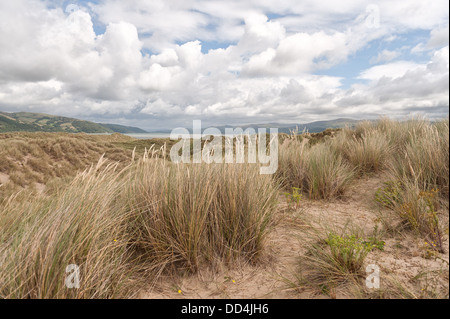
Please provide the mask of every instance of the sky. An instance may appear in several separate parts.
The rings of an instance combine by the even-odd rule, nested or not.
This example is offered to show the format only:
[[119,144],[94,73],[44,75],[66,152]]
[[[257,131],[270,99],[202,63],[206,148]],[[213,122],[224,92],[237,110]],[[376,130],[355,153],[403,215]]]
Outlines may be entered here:
[[13,112],[25,111],[54,114],[99,122],[137,126],[149,130],[192,126],[192,120],[202,120],[205,125],[230,125],[268,123],[303,123],[340,118],[373,119],[385,116],[401,119],[419,114],[433,119],[448,116],[449,94],[449,9],[447,0],[420,1],[306,0],[100,0],[93,1],[33,0],[1,1],[0,6],[0,111]]

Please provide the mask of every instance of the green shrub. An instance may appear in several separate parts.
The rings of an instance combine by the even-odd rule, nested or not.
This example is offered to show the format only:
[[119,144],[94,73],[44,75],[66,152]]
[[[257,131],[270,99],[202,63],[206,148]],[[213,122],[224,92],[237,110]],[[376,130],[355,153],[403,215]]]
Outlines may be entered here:
[[355,236],[356,235],[346,236],[340,236],[334,233],[330,233],[326,242],[329,246],[331,250],[331,256],[330,261],[338,267],[344,272],[357,273],[361,270],[365,259],[370,251],[372,250],[373,246],[362,239]]
[[[318,288],[323,292],[327,293],[332,287],[352,281],[356,283],[363,274],[363,268],[365,260],[369,253],[375,248],[377,248],[377,244],[366,241],[359,236],[353,233],[340,235],[333,231],[329,231],[324,234],[319,234],[316,240],[307,244],[308,252],[300,258],[300,265],[301,277],[305,284]],[[378,245],[384,245],[379,240]]]

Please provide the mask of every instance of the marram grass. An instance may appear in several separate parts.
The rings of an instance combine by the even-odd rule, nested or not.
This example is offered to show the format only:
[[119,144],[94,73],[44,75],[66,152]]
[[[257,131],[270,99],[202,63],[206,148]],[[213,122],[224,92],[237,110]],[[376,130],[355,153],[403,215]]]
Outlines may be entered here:
[[[205,164],[174,164],[167,161],[147,156],[119,171],[118,164],[106,165],[102,158],[97,166],[77,175],[70,185],[55,190],[51,196],[23,192],[4,201],[0,207],[0,298],[133,298],[146,277],[156,280],[160,274],[181,270],[194,272],[202,265],[213,265],[218,262],[231,262],[240,258],[254,263],[263,251],[265,239],[271,225],[276,203],[277,188],[271,177],[259,174],[259,166],[248,164],[209,165]],[[66,267],[73,264],[80,268],[80,287],[69,289],[66,285]]]

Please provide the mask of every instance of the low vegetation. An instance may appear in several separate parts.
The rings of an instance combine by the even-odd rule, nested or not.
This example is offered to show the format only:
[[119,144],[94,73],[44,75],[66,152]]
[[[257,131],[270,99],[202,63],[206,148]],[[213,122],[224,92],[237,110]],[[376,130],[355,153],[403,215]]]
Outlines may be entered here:
[[293,187],[302,189],[306,193],[313,199],[326,199],[338,197],[344,193],[354,177],[354,171],[341,154],[331,148],[332,138],[321,143],[317,143],[311,146],[305,138],[301,142],[295,138],[284,140],[280,148],[279,159],[279,167],[277,175],[282,184],[288,189]]
[[364,268],[366,256],[373,250],[374,246],[367,242],[362,238],[354,234],[339,234],[333,231],[329,231],[315,242],[309,244],[307,252],[301,260],[301,271],[306,274],[301,276],[304,283],[324,292],[328,293],[331,287],[336,287],[337,285],[357,280],[365,274]]
[[[260,175],[257,164],[174,164],[167,158],[168,150],[175,142],[161,139],[138,140],[118,134],[107,136],[59,133],[0,133],[0,298],[135,298],[143,282],[155,282],[163,275],[174,276],[196,273],[205,268],[212,269],[244,263],[258,265],[266,254],[271,231],[279,221],[279,199],[285,198],[289,210],[307,212],[309,207],[303,203],[346,201],[355,182],[376,176],[382,180],[381,187],[372,191],[374,208],[389,218],[376,217],[384,229],[376,228],[369,234],[338,227],[327,228],[313,223],[306,225],[307,213],[291,225],[304,233],[303,247],[305,251],[299,265],[299,286],[310,287],[333,298],[334,288],[349,284],[360,287],[358,297],[404,297],[408,298],[442,296],[440,287],[425,295],[413,292],[407,284],[390,281],[389,290],[380,290],[378,296],[364,291],[363,275],[368,262],[385,249],[385,236],[411,236],[426,246],[427,258],[442,258],[448,256],[449,134],[449,119],[434,122],[416,118],[401,122],[384,119],[373,122],[360,122],[353,128],[333,129],[320,133],[280,134],[279,167],[274,176]],[[78,289],[67,289],[66,284],[66,267],[72,264],[78,265],[83,284]],[[438,276],[448,276],[448,266]]]
[[[54,190],[37,196],[31,193],[20,193],[4,201],[0,206],[0,298],[111,298],[132,297],[138,292],[137,275],[142,279],[150,276],[154,281],[162,274],[180,272],[196,272],[201,265],[212,267],[221,262],[230,263],[237,259],[255,263],[262,254],[266,237],[272,225],[278,191],[276,185],[270,176],[259,175],[259,166],[250,164],[232,165],[178,165],[148,154],[136,162],[131,162],[121,169],[119,164],[109,164],[102,158],[95,167],[78,174],[68,186],[61,185]],[[78,289],[67,289],[66,284],[66,267],[73,264],[79,267],[83,285]]]
[[[128,233],[127,224],[132,212],[127,210],[117,199],[125,184],[115,164],[101,169],[103,160],[98,166],[78,175],[71,183],[52,196],[37,196],[21,193],[11,198],[0,206],[0,294],[0,298],[117,298],[134,295],[132,289],[134,284],[132,276],[137,267],[132,263],[131,251],[127,241]],[[77,289],[68,289],[65,285],[67,267],[73,264],[79,267],[83,284]]]

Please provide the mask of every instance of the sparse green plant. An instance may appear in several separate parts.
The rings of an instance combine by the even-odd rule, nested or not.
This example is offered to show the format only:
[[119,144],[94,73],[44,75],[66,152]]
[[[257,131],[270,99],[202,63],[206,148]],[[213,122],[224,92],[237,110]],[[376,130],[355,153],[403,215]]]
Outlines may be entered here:
[[373,249],[378,249],[382,251],[384,250],[385,243],[386,242],[380,239],[380,233],[379,226],[380,225],[376,224],[373,231],[372,236],[369,236],[368,239],[363,242],[366,246],[367,245]]
[[365,259],[368,254],[372,249],[374,245],[373,245],[354,235],[346,236],[341,236],[334,233],[330,233],[326,242],[330,248],[333,259],[333,261],[341,267],[344,271],[352,273],[358,273],[361,269],[363,265]]
[[439,204],[438,197],[438,190],[434,189],[430,191],[421,191],[417,185],[411,184],[407,184],[402,196],[402,200],[394,208],[394,210],[400,218],[406,221],[412,230],[423,237],[429,245],[430,248],[442,253],[444,252],[443,241],[443,230],[439,220],[439,215],[437,209]]
[[296,209],[299,207],[300,203],[303,198],[303,195],[301,189],[296,187],[293,187],[292,189],[292,193],[285,192],[284,194],[289,205],[294,204],[294,208]]
[[308,244],[308,251],[300,260],[300,264],[303,283],[317,288],[322,291],[327,290],[333,287],[350,282],[357,283],[363,274],[363,266],[366,258],[371,251],[375,248],[373,244],[369,243],[354,232],[339,234],[332,230],[321,235],[316,233],[317,239]]
[[384,187],[377,189],[376,193],[375,194],[375,199],[378,203],[387,208],[394,208],[397,203],[401,200],[400,195],[401,197],[401,184],[402,183],[389,181],[390,182],[384,182]]
[[[390,186],[379,193],[378,199],[380,203],[384,204],[392,210],[412,231],[424,238],[428,248],[436,251],[442,253],[444,252],[443,242],[444,230],[440,222],[440,218],[438,212],[440,203],[439,198],[439,189],[434,189],[427,191],[421,190],[417,183],[412,183],[407,181],[402,184],[402,189],[394,191],[390,189]],[[394,194],[394,196],[385,194]]]

